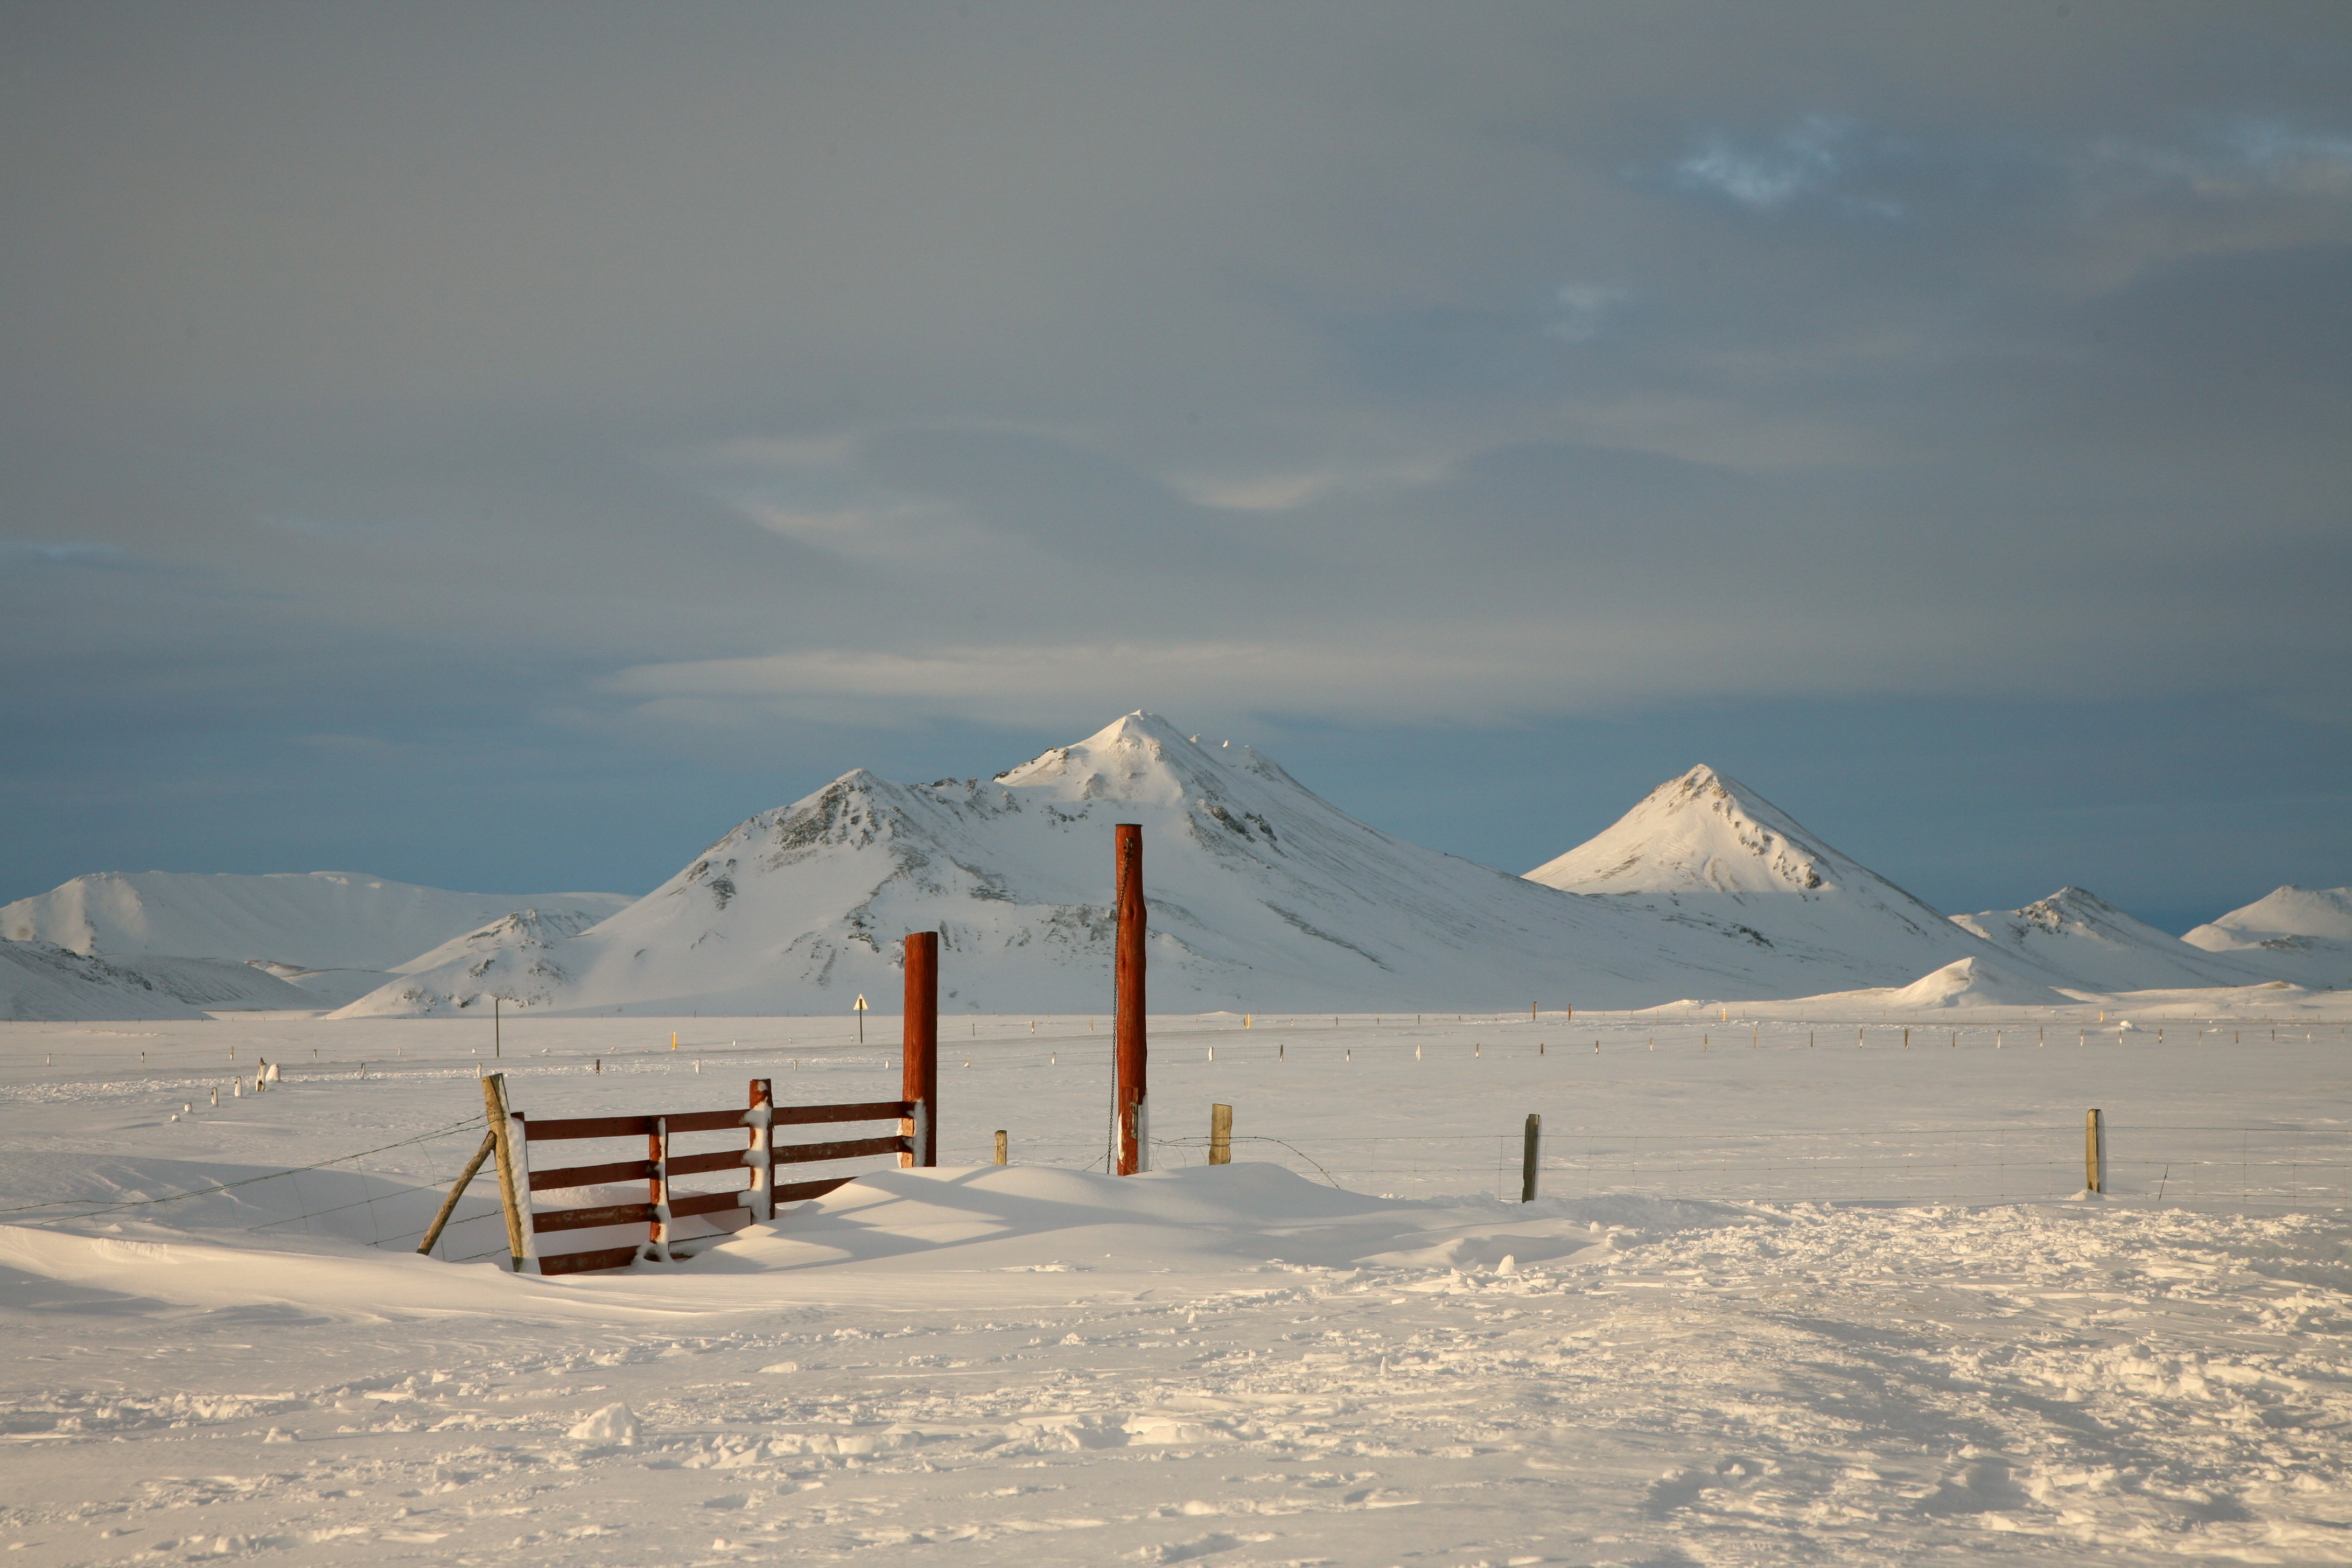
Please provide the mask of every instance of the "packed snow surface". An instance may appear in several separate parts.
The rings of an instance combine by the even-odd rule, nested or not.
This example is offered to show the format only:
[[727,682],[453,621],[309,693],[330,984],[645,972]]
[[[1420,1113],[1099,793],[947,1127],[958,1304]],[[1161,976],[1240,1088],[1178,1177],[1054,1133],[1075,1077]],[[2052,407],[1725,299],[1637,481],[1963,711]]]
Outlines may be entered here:
[[[0,1033],[0,1317],[14,1351],[0,1376],[9,1459],[0,1537],[25,1564],[176,1562],[734,1563],[1566,1564],[2341,1562],[2352,1559],[2352,1225],[2343,999],[2276,986],[2191,1018],[2158,996],[1942,1009],[1932,1040],[1867,1010],[1783,1020],[1722,1016],[1155,1017],[1151,1065],[1156,1173],[1123,1180],[1098,1171],[1108,1037],[1084,1016],[951,1018],[941,1038],[941,1169],[832,1166],[856,1181],[673,1264],[560,1279],[509,1276],[488,1177],[459,1206],[448,1263],[405,1250],[480,1134],[478,1066],[498,1065],[532,1117],[740,1106],[748,1076],[772,1077],[787,1105],[894,1095],[897,1051],[856,1045],[848,1018],[510,1019],[498,1062],[474,1018],[18,1025]],[[2109,1197],[2084,1197],[2083,1110],[2099,1105],[2110,1130]],[[1543,1118],[1542,1194],[1514,1203],[1527,1113]],[[1238,1163],[1202,1165],[1210,1103],[1234,1107]],[[987,1164],[994,1129],[1010,1131],[1013,1164]],[[259,1058],[283,1067],[276,1088],[249,1092]]]
[[252,876],[151,871],[100,873],[75,878],[50,891],[0,907],[0,935],[13,941],[45,941],[85,954],[152,954],[263,962],[293,969],[385,971],[460,934],[526,908],[551,916],[603,918],[631,902],[626,896],[608,893],[477,894],[406,884],[358,873],[326,871]]

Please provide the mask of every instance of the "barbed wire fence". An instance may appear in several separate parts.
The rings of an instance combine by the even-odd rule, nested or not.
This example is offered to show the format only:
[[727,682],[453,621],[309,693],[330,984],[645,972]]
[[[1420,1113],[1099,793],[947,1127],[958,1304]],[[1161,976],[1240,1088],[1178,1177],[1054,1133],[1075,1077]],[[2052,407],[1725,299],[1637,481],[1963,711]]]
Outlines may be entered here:
[[[295,1167],[277,1169],[179,1191],[120,1198],[66,1198],[0,1207],[0,1225],[52,1226],[111,1217],[140,1217],[172,1205],[195,1230],[323,1236],[380,1247],[413,1247],[422,1240],[445,1191],[405,1172],[359,1169],[359,1162],[437,1142],[480,1138],[482,1122],[478,1115],[373,1147]],[[449,1262],[506,1256],[502,1207],[498,1198],[469,1195],[492,1175],[486,1171],[469,1188],[436,1246],[435,1256]],[[496,1232],[496,1244],[475,1252],[463,1249],[482,1239],[484,1221]]]

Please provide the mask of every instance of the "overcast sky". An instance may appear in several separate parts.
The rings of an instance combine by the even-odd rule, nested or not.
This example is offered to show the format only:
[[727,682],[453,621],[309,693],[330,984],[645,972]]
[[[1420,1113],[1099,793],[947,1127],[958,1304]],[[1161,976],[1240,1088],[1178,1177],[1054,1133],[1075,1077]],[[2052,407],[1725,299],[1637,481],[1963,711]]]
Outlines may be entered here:
[[1261,746],[1343,808],[1420,842],[1520,871],[1597,832],[1655,782],[1706,761],[1943,909],[2011,907],[2073,881],[2177,930],[2285,882],[2352,881],[2352,6],[2274,5],[0,5],[0,900],[94,869],[354,869],[478,891],[649,888],[737,820],[861,764],[900,779],[992,773],[1138,707]]

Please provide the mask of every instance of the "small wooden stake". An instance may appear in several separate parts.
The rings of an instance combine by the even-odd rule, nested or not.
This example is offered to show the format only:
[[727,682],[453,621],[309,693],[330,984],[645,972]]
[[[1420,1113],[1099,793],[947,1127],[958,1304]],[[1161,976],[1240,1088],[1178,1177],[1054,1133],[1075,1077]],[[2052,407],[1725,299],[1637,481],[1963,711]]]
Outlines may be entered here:
[[1212,1104],[1208,1163],[1213,1165],[1223,1165],[1231,1163],[1232,1106],[1225,1104]]
[[1521,1203],[1533,1202],[1537,1194],[1538,1153],[1540,1136],[1540,1116],[1531,1112],[1527,1118],[1524,1138]]
[[994,1163],[1000,1167],[1009,1164],[1008,1136],[1006,1130],[1000,1129],[994,1131]]
[[2103,1194],[2105,1190],[2105,1157],[2103,1110],[2095,1108],[2086,1111],[2085,1125],[2085,1188],[2090,1192]]
[[484,1162],[497,1146],[497,1138],[495,1132],[486,1131],[483,1142],[453,1186],[416,1251],[421,1255],[429,1255],[441,1235],[461,1196],[475,1178]]

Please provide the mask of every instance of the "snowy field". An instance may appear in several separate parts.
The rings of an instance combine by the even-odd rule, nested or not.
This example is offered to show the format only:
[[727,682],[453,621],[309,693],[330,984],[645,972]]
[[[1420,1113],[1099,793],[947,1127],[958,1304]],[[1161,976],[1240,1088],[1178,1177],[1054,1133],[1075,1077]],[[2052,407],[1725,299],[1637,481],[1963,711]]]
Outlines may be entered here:
[[[1150,1080],[1158,1173],[1123,1181],[1099,1173],[1108,1093],[1107,1019],[943,1020],[940,1171],[871,1177],[673,1265],[546,1281],[407,1250],[479,1136],[478,1068],[498,1066],[532,1116],[717,1109],[767,1075],[785,1103],[896,1098],[896,1020],[776,1019],[508,1019],[495,1063],[487,1020],[239,1018],[0,1028],[0,1305],[10,1338],[0,1540],[26,1564],[212,1560],[464,1563],[1580,1563],[2352,1561],[2352,1009],[2339,994],[2234,993],[1893,1020],[1690,1005],[1635,1016],[1156,1018]],[[504,1251],[487,1176],[442,1248],[452,1259]],[[2084,1111],[2105,1112],[2112,1196],[2082,1197]],[[1234,1106],[1238,1164],[1203,1167],[1209,1104]],[[1515,1203],[1528,1114],[1543,1119],[1542,1196]],[[254,1095],[257,1059],[280,1064],[281,1082]],[[1001,1127],[1013,1164],[984,1165]]]

